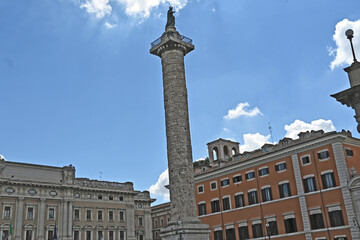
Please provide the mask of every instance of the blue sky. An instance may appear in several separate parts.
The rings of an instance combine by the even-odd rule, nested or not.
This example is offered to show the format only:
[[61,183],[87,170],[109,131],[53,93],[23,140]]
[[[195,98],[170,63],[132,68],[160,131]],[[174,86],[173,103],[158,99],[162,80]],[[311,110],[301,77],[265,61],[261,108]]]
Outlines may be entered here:
[[327,131],[344,129],[352,131],[354,136],[358,137],[353,110],[342,105],[329,96],[349,87],[347,74],[341,69],[351,63],[350,48],[343,32],[350,26],[355,30],[354,44],[360,59],[360,0],[302,0],[280,0],[276,1],[260,0],[229,0],[225,1],[201,0],[36,0],[1,0],[0,5],[0,108],[1,112],[0,129],[0,152],[7,160],[61,166],[72,164],[76,167],[78,177],[99,178],[110,181],[133,181],[136,190],[147,190],[153,185],[153,196],[161,202],[166,194],[162,187],[166,179],[164,172],[167,168],[165,131],[160,58],[149,54],[150,44],[164,32],[166,11],[171,3],[176,9],[176,27],[179,32],[193,40],[195,48],[185,59],[194,160],[207,157],[206,143],[221,137],[239,141],[243,150],[252,150],[271,140],[267,123],[271,124],[274,143],[286,136],[296,137],[297,131],[322,128]]

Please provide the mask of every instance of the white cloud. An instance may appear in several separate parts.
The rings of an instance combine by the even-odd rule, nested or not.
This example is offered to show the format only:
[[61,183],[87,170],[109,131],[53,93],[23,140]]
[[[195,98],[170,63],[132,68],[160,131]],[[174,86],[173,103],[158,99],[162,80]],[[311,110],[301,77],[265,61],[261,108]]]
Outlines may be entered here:
[[145,19],[149,17],[152,10],[156,8],[161,5],[172,6],[178,11],[185,7],[188,1],[189,0],[110,0],[85,0],[85,2],[80,5],[80,8],[85,8],[89,14],[95,14],[97,18],[102,18],[107,15],[111,15],[112,11],[114,5],[117,4],[124,9],[126,15],[143,19]]
[[162,172],[157,181],[154,185],[150,186],[149,191],[150,193],[155,195],[157,196],[161,196],[163,199],[163,201],[169,201],[170,199],[170,197],[169,190],[164,187],[169,184],[169,180],[168,169],[167,169],[163,172]]
[[117,26],[116,24],[110,24],[109,22],[105,22],[104,26],[108,29],[109,29],[113,28]]
[[248,133],[243,135],[244,143],[244,145],[240,145],[240,151],[241,153],[245,151],[250,151],[261,148],[265,143],[270,143],[269,139],[270,139],[271,136],[269,135],[265,136],[259,133],[255,133],[255,134]]
[[109,2],[109,0],[86,0],[86,2],[80,5],[80,8],[85,8],[89,14],[95,14],[97,18],[102,18],[106,15],[110,15],[112,11],[112,8]]
[[284,128],[285,129],[287,133],[286,133],[285,137],[288,137],[294,139],[298,138],[298,133],[303,132],[314,130],[318,130],[322,129],[326,132],[334,131],[336,130],[331,120],[327,120],[321,119],[315,120],[310,123],[306,123],[303,121],[297,119],[294,122],[289,125],[285,125]]
[[343,19],[343,20],[337,23],[335,27],[335,32],[333,36],[333,41],[334,39],[337,48],[328,47],[329,55],[331,56],[335,55],[335,59],[330,64],[331,70],[338,66],[342,66],[345,64],[350,64],[353,62],[353,58],[349,41],[345,35],[346,30],[350,28],[354,30],[354,35],[353,42],[355,51],[360,52],[360,19],[356,21],[351,21],[347,19]]
[[151,10],[152,10],[162,4],[165,5],[169,5],[173,6],[176,10],[177,11],[181,9],[186,5],[188,0],[117,0],[119,3],[125,6],[125,13],[130,16],[145,18],[149,17]]
[[259,108],[256,107],[252,109],[246,109],[250,106],[249,103],[245,102],[243,103],[239,103],[236,107],[235,109],[231,109],[227,112],[229,113],[223,118],[229,120],[237,118],[241,116],[253,117],[257,115],[263,115],[259,109]]

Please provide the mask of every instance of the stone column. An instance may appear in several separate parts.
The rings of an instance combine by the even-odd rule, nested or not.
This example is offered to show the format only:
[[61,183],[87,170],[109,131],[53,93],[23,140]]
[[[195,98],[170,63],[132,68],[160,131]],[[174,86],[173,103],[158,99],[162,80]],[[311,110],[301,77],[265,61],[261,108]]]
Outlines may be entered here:
[[37,239],[39,240],[43,240],[45,239],[44,232],[44,225],[45,219],[43,218],[46,218],[45,213],[45,207],[46,199],[45,198],[41,198],[39,202],[38,211],[37,228]]
[[127,226],[127,240],[136,240],[135,231],[135,227],[134,210],[134,204],[127,204],[126,207],[126,219],[125,219]]
[[161,237],[166,240],[171,239],[178,239],[181,231],[184,238],[197,240],[208,239],[210,230],[207,225],[202,225],[197,216],[195,195],[194,176],[191,141],[190,134],[188,107],[188,100],[185,76],[184,57],[187,53],[193,50],[194,46],[189,39],[185,38],[178,33],[174,27],[167,27],[164,33],[157,44],[153,42],[150,53],[161,57],[163,78],[165,118],[166,126],[167,150],[171,207],[171,220],[168,227],[164,231]]
[[23,218],[24,204],[24,197],[19,197],[16,202],[16,216],[14,226],[15,240],[20,240],[22,239],[21,235],[22,237]]
[[66,239],[67,234],[68,218],[68,204],[67,200],[64,200],[63,203],[63,207],[62,211],[58,211],[62,213],[62,231],[60,232],[62,232],[61,236],[62,234],[62,239]]

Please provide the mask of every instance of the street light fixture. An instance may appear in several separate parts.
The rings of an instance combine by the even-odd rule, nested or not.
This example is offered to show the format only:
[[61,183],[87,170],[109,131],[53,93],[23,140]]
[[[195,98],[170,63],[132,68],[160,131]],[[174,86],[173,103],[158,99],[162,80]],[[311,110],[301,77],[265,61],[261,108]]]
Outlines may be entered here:
[[269,240],[271,237],[271,233],[270,226],[268,220],[266,220],[266,226],[268,238]]

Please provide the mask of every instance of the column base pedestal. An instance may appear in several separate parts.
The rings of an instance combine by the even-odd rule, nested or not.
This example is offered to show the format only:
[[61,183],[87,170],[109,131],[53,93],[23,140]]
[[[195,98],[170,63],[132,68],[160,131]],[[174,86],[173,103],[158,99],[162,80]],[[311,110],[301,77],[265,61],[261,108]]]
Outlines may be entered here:
[[195,221],[197,222],[193,222],[178,224],[170,224],[160,232],[160,236],[162,240],[209,240],[210,238],[210,232],[211,232],[209,227],[207,224],[203,224],[199,221]]

